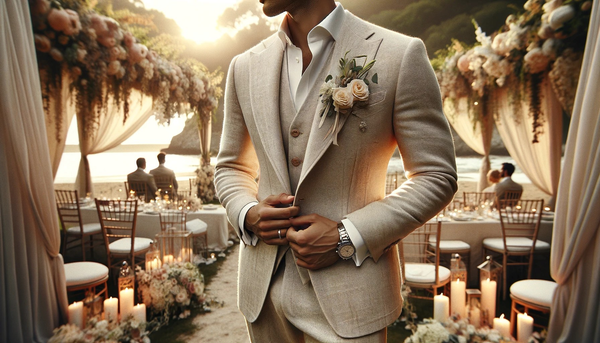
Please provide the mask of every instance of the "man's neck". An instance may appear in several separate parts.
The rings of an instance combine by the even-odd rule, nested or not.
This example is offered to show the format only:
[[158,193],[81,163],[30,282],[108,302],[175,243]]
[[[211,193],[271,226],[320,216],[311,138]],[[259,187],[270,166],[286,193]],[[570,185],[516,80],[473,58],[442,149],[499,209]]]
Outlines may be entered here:
[[301,49],[303,54],[303,71],[307,68],[312,58],[311,52],[309,48],[307,39],[308,33],[335,9],[336,5],[334,1],[308,1],[306,6],[296,7],[287,14],[288,18],[288,25],[290,33],[290,38],[293,44]]

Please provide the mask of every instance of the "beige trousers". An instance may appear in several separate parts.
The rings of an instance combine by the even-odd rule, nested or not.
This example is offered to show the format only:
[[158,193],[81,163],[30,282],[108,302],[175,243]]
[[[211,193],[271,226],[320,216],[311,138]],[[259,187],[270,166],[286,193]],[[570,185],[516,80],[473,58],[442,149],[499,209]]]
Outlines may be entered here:
[[273,279],[260,315],[254,323],[247,322],[248,332],[252,342],[261,343],[279,342],[284,343],[311,342],[354,342],[367,343],[386,342],[387,332],[386,328],[370,335],[349,339],[338,336],[325,318],[311,284],[303,285],[296,267],[291,250],[288,250]]

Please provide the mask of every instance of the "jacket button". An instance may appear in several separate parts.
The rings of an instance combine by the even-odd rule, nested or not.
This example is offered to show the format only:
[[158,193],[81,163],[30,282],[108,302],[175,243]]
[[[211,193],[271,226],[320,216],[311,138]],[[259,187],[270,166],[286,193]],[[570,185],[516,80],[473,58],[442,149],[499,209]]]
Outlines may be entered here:
[[300,131],[298,129],[294,129],[290,131],[292,132],[291,133],[292,137],[296,138],[297,137],[300,135]]
[[294,167],[298,167],[301,163],[301,160],[298,158],[292,158],[291,162]]

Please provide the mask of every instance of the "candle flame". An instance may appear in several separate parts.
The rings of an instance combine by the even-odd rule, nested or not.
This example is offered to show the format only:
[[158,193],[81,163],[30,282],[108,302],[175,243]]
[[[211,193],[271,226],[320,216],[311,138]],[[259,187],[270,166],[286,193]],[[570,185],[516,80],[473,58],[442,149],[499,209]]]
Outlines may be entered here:
[[457,283],[461,282],[460,281],[460,278],[457,278]]
[[527,313],[525,311],[524,316],[527,317],[528,317]]
[[503,313],[500,317],[500,319],[504,319],[504,315]]
[[487,278],[487,282],[490,282],[490,278]]

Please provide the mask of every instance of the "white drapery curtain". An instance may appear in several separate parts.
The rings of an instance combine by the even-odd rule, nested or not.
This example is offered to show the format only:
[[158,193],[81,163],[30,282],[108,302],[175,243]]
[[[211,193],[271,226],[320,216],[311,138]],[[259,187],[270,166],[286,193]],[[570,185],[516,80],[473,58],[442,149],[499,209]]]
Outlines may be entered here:
[[584,58],[577,91],[565,153],[565,166],[560,180],[553,233],[551,260],[551,275],[559,285],[553,299],[548,338],[548,342],[600,342],[600,236],[598,232],[600,228],[600,163],[600,67],[600,8],[597,2],[593,6]]
[[541,110],[544,116],[543,133],[537,137],[539,142],[533,144],[533,125],[529,113],[529,105],[527,101],[521,101],[521,111],[515,111],[509,95],[509,85],[498,89],[495,93],[495,100],[498,114],[496,120],[496,126],[504,144],[510,155],[535,186],[544,192],[552,196],[550,207],[553,207],[554,198],[556,194],[560,177],[562,136],[562,109],[546,77],[541,84]]
[[463,97],[456,100],[456,105],[447,99],[444,103],[444,112],[452,126],[466,144],[477,153],[483,156],[481,163],[477,190],[481,191],[489,186],[487,178],[487,174],[491,168],[489,157],[494,123],[491,113],[487,113],[475,126],[469,114],[470,107],[481,106],[487,107],[490,104],[468,104],[468,98]]
[[[60,96],[62,102],[62,108],[59,114],[57,115],[56,101],[52,96],[50,99],[49,113],[44,116],[46,125],[47,140],[50,153],[50,158],[52,165],[52,175],[55,177],[59,167],[63,152],[65,147],[66,139],[71,122],[75,113],[75,109],[73,103],[69,99],[71,98],[69,88],[70,81],[66,73],[63,77],[62,89],[54,96]],[[57,128],[58,115],[60,116],[60,127]]]
[[0,201],[0,322],[0,342],[46,342],[52,334],[52,330],[66,319],[67,301],[63,262],[59,254],[60,236],[54,194],[51,163],[49,154],[39,78],[28,2],[20,0],[6,0],[0,2]]
[[[101,116],[97,127],[93,135],[89,135],[85,133],[80,114],[77,115],[78,123],[78,131],[81,159],[77,176],[76,187],[80,194],[93,193],[93,186],[91,180],[91,173],[89,165],[88,155],[100,153],[113,148],[119,145],[139,129],[153,113],[152,108],[152,99],[133,89],[129,98],[129,114],[125,123],[123,123],[123,113],[121,108],[115,104],[111,97],[109,98],[106,112]],[[132,171],[136,169],[135,161],[131,161]],[[125,174],[123,180],[125,182]]]

